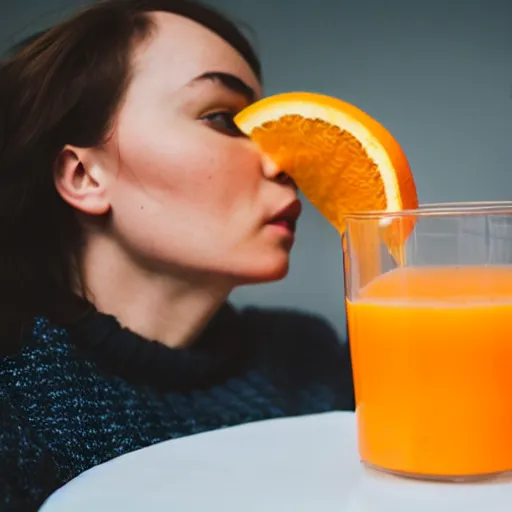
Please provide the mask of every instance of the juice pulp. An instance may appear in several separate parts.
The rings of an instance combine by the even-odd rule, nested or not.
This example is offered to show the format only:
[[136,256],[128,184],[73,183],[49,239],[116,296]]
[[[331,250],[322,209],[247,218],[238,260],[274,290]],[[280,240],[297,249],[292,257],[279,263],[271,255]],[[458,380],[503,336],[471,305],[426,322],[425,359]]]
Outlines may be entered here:
[[362,460],[384,469],[422,476],[473,476],[512,470],[512,266],[478,267],[414,267],[395,269],[373,280],[352,300],[346,300],[356,397],[359,449]]

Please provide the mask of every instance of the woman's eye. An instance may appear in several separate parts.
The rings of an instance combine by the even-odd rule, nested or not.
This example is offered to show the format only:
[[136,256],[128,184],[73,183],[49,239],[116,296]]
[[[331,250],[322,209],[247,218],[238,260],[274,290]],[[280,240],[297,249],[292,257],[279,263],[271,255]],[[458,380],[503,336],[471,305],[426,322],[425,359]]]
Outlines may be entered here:
[[240,137],[245,136],[243,132],[237,126],[234,121],[235,114],[231,112],[217,112],[206,115],[202,119],[215,129],[221,132],[231,136],[235,136]]

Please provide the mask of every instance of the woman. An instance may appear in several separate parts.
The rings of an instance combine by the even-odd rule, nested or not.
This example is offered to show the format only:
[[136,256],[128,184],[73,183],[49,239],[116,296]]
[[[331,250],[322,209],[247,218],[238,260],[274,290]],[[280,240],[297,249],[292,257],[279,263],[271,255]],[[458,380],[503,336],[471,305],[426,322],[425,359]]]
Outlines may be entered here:
[[0,67],[0,232],[4,238],[0,255],[2,357],[0,361],[0,492],[3,511],[36,509],[51,492],[84,470],[122,454],[159,441],[261,419],[354,408],[349,356],[326,325],[312,317],[253,310],[237,312],[225,301],[235,286],[278,280],[286,275],[300,206],[294,183],[235,128],[232,115],[262,95],[260,65],[247,40],[230,21],[208,8],[186,0],[104,0],[34,39]]

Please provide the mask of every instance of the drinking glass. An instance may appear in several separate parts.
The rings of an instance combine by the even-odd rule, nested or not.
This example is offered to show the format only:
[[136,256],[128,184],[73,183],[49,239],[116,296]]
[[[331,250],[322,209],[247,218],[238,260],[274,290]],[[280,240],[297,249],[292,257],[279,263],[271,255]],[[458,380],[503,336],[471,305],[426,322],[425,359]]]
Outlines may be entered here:
[[344,250],[347,321],[355,387],[359,453],[363,463],[371,467],[410,477],[446,480],[468,480],[497,475],[512,469],[512,202],[458,203],[425,205],[413,210],[394,213],[368,212],[349,216],[343,242]]

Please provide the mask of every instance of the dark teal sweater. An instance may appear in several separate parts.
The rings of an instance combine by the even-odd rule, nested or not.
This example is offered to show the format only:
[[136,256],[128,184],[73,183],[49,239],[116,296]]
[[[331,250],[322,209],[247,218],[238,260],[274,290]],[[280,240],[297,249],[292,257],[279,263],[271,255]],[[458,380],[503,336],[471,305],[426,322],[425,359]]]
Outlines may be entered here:
[[191,349],[169,349],[161,344],[146,340],[120,326],[114,318],[94,312],[67,330],[57,328],[44,319],[35,319],[33,330],[26,335],[21,349],[15,354],[0,358],[0,511],[36,510],[54,490],[87,469],[128,452],[165,440],[262,419],[354,408],[350,362],[346,345],[339,344],[332,330],[317,318],[284,311],[276,312],[249,310],[239,313],[227,305],[210,324]]

